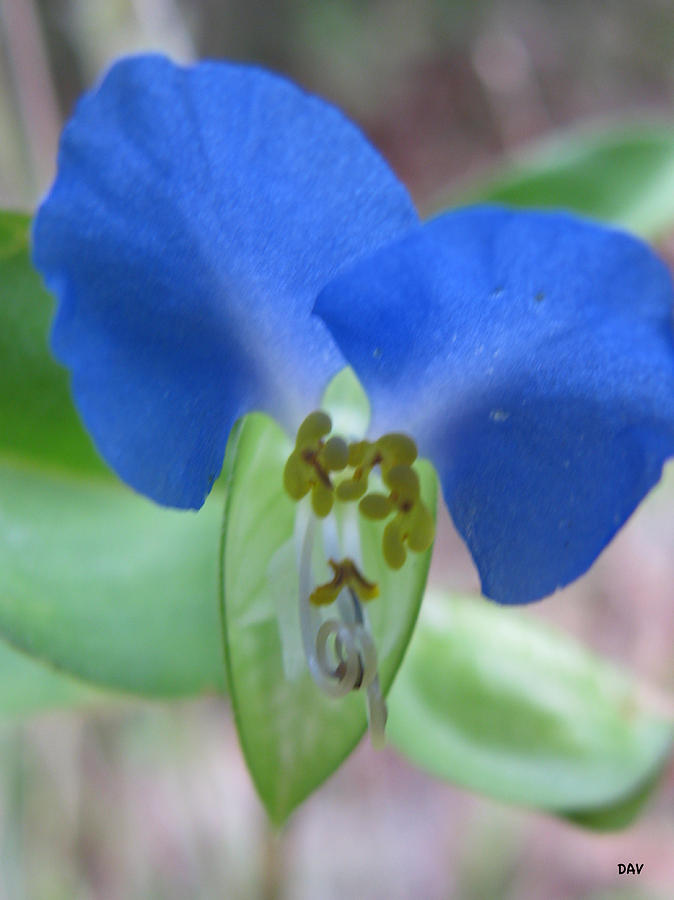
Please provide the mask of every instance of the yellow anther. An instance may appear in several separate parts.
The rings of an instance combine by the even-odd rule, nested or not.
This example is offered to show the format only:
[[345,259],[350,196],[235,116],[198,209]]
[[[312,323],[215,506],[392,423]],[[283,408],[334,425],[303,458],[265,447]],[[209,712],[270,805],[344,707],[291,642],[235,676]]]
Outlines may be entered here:
[[283,475],[284,487],[293,500],[299,500],[307,494],[311,487],[311,482],[308,476],[308,467],[297,451],[293,451],[286,462]]
[[[417,446],[411,438],[401,433],[387,433],[374,442],[363,440],[347,444],[339,435],[327,438],[332,426],[330,417],[321,410],[308,415],[299,428],[294,448],[285,465],[283,477],[285,490],[296,501],[310,493],[313,512],[319,519],[329,515],[336,499],[345,502],[359,501],[359,511],[368,519],[381,521],[393,515],[383,532],[383,554],[388,565],[395,570],[404,565],[408,550],[423,552],[429,548],[434,538],[434,520],[421,499],[419,477],[411,466],[417,457]],[[342,587],[348,584],[364,601],[378,594],[378,588],[363,578],[349,559],[337,564],[331,562],[335,576],[331,582],[316,589],[312,598],[312,603],[321,604],[333,602]],[[390,493],[367,492],[369,477],[375,466],[380,466],[383,480]],[[348,468],[352,471],[335,488],[330,475]]]
[[400,433],[390,433],[384,435],[376,441],[376,445],[380,452],[383,458],[382,467],[387,468],[394,465],[410,465],[417,459],[417,447],[414,441],[407,435]]
[[367,518],[377,520],[386,518],[393,511],[394,507],[389,497],[380,493],[371,493],[362,498],[359,504],[359,511]]
[[389,567],[395,570],[401,569],[406,559],[406,551],[404,545],[404,539],[398,519],[397,517],[389,523],[384,530],[382,546],[384,558]]
[[367,489],[367,480],[363,479],[357,479],[354,478],[343,481],[337,485],[336,492],[338,499],[344,502],[354,501],[362,497],[365,493]]
[[348,448],[348,465],[354,468],[362,464],[368,450],[372,445],[367,440],[360,441],[351,443]]
[[407,542],[410,549],[416,552],[424,552],[432,545],[435,534],[435,524],[432,516],[424,504],[420,502],[416,504],[414,511],[410,515],[409,529],[407,533]]
[[347,466],[349,454],[347,443],[340,437],[333,435],[325,444],[320,453],[320,457],[328,471],[341,471]]
[[311,497],[311,502],[313,510],[316,516],[320,518],[325,518],[331,511],[334,501],[334,494],[331,487],[326,487],[321,481],[317,481],[312,488]]
[[379,594],[379,588],[377,583],[369,581],[358,569],[353,561],[347,560],[349,564],[347,581],[349,586],[354,590],[358,597],[364,603],[376,598]]
[[345,441],[338,437],[334,437],[325,442],[322,438],[331,431],[331,419],[325,412],[317,411],[307,416],[298,430],[295,446],[285,465],[283,478],[286,491],[295,500],[301,500],[310,490],[313,511],[317,516],[322,518],[330,514],[334,501],[334,491],[329,472],[344,469],[348,460],[348,448]]
[[379,464],[382,459],[381,453],[375,444],[365,441],[359,441],[348,446],[348,464],[355,469],[352,476],[340,483],[337,489],[338,498],[343,501],[350,501],[358,499],[364,495],[367,491],[369,475],[375,465]]
[[391,490],[391,500],[404,511],[408,511],[419,498],[420,490],[419,478],[415,471],[408,465],[396,465],[384,474],[384,481]]
[[418,475],[409,465],[397,465],[384,472],[384,480],[391,492],[388,497],[392,509],[397,509],[397,514],[387,526],[384,532],[382,545],[385,560],[391,568],[398,569],[404,564],[406,557],[406,547],[415,552],[423,552],[430,547],[434,539],[435,527],[433,518],[420,497],[420,485]]
[[338,498],[345,501],[358,499],[366,493],[370,473],[375,465],[380,465],[384,475],[393,468],[400,465],[409,467],[417,456],[417,448],[413,440],[406,435],[397,433],[388,433],[374,442],[360,441],[350,444],[348,450],[348,463],[354,470],[353,475],[338,487]]
[[310,602],[315,605],[327,605],[335,601],[343,588],[347,587],[351,588],[362,602],[366,602],[378,596],[379,592],[378,585],[365,578],[351,559],[345,558],[340,562],[330,559],[329,564],[333,572],[333,578],[328,582],[317,587],[310,596]]
[[318,444],[321,438],[330,432],[332,425],[330,417],[324,412],[320,411],[316,411],[309,414],[304,420],[298,429],[295,446],[299,449]]

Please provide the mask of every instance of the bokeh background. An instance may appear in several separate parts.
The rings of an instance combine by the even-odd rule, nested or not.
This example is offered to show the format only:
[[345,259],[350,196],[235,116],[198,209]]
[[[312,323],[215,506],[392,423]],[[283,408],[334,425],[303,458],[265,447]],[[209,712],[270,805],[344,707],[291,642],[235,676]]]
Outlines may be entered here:
[[[674,894],[674,770],[637,823],[619,834],[594,834],[542,815],[499,805],[427,777],[387,750],[377,754],[365,742],[334,777],[299,810],[280,834],[271,831],[246,773],[226,703],[213,699],[181,704],[139,704],[0,722],[0,898],[312,898],[457,898],[461,900],[566,900],[570,898],[671,898]],[[0,206],[31,210],[52,179],[60,125],[82,92],[118,54],[158,48],[183,61],[206,56],[255,61],[284,73],[341,106],[368,134],[409,187],[422,210],[429,210],[530,143],[566,127],[616,119],[671,120],[674,91],[674,8],[669,0],[536,1],[530,0],[324,0],[0,0]],[[672,470],[586,577],[530,613],[555,623],[663,693],[674,687],[674,474]],[[476,590],[477,582],[470,560],[444,515],[431,578],[453,588]],[[618,878],[617,863],[644,862],[642,876]],[[666,255],[674,242],[663,240]]]

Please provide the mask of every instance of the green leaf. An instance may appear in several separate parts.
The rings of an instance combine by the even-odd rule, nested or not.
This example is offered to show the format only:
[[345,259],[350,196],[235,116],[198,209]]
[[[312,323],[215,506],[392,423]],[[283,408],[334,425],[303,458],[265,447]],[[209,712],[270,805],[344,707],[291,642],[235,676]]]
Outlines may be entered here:
[[56,364],[49,353],[46,340],[53,304],[29,258],[29,217],[16,213],[0,213],[0,358],[2,369],[0,384],[0,453],[3,459],[31,460],[44,466],[72,469],[112,480],[113,476],[97,455],[88,436],[82,427],[71,401],[66,370]]
[[535,145],[527,152],[515,157],[491,175],[459,188],[438,204],[439,208],[470,203],[495,202],[520,207],[563,208],[627,228],[647,238],[656,238],[674,226],[674,128],[669,125],[636,124],[590,129],[569,132]]
[[[255,413],[244,420],[236,446],[231,448],[232,476],[229,488],[223,540],[223,607],[229,687],[242,748],[253,779],[272,820],[279,823],[334,771],[360,740],[367,725],[365,700],[361,691],[336,700],[325,696],[312,681],[303,655],[299,623],[298,543],[301,539],[301,513],[285,492],[282,479],[284,464],[293,446],[285,433],[269,418]],[[362,551],[363,573],[379,584],[380,594],[367,608],[379,655],[379,674],[384,693],[388,690],[409,640],[427,576],[430,554],[410,554],[404,568],[395,574],[383,564],[380,548],[383,523],[358,521],[354,506],[347,507],[352,518],[339,521],[344,547],[354,533]],[[339,388],[329,393],[333,421],[343,427],[364,420],[363,409],[350,407],[346,397],[353,388],[352,375],[342,375]],[[422,482],[422,497],[434,511],[436,484],[433,469],[423,462],[418,469]],[[324,554],[318,554],[314,575],[317,584],[330,578]]]
[[0,641],[0,715],[5,717],[22,716],[68,707],[98,705],[116,698],[111,694],[106,694],[72,678],[47,667],[28,656],[12,648],[3,641]]
[[662,779],[664,767],[660,765],[645,781],[629,792],[625,796],[606,805],[587,810],[563,812],[563,816],[576,824],[589,829],[606,831],[617,830],[627,827],[641,812],[655,791]]
[[17,214],[0,214],[0,422],[0,634],[12,645],[60,669],[105,686],[136,693],[164,696],[223,689],[224,676],[218,607],[218,549],[222,493],[216,493],[198,514],[166,510],[131,492],[101,463],[71,404],[65,371],[52,360],[45,341],[53,304],[29,262],[27,217]]
[[90,681],[120,690],[162,696],[187,694],[222,688],[224,675],[217,606],[217,561],[221,498],[214,498],[198,515],[165,510],[139,498],[115,484],[0,462],[0,631],[10,643],[39,658]]
[[620,813],[626,818],[637,811],[636,797],[659,772],[672,748],[674,725],[635,684],[605,662],[594,657],[569,638],[537,623],[520,610],[500,608],[484,600],[453,597],[433,591],[427,594],[408,654],[390,696],[388,733],[392,743],[418,765],[433,774],[504,801],[571,815],[591,827],[609,827],[611,815]]

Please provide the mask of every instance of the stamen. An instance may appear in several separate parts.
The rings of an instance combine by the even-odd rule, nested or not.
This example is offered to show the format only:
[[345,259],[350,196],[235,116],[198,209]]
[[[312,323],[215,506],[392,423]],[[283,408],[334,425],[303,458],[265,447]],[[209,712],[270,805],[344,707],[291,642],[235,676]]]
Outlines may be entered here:
[[[365,689],[372,746],[382,747],[385,739],[386,705],[379,686],[377,654],[363,610],[355,590],[350,587],[340,589],[336,605],[337,617],[323,620],[319,607],[310,601],[313,591],[312,561],[316,524],[314,519],[309,516],[302,544],[300,559],[299,584],[300,625],[304,650],[309,670],[315,683],[329,696],[341,698],[353,690]],[[358,571],[355,565],[349,560],[354,571]],[[333,564],[333,570],[338,569],[338,564]]]
[[331,485],[327,487],[320,481],[315,483],[312,489],[311,498],[312,509],[318,518],[325,518],[331,511],[334,501],[334,496]]
[[[313,514],[333,527],[324,529],[324,544],[330,548],[328,555],[333,578],[323,584],[315,585],[312,565],[316,521],[309,514],[300,552],[299,603],[302,641],[309,670],[315,683],[328,695],[338,697],[362,688],[366,691],[370,733],[374,746],[382,746],[387,712],[377,673],[377,656],[363,604],[379,595],[378,584],[367,579],[357,565],[359,538],[353,541],[352,556],[344,556],[331,514],[335,502],[349,503],[358,500],[358,512],[367,519],[382,521],[389,519],[383,531],[382,550],[384,561],[392,570],[404,566],[408,550],[423,552],[429,548],[434,538],[434,520],[421,498],[419,478],[412,466],[417,457],[417,446],[411,438],[401,433],[387,433],[375,441],[359,440],[348,443],[336,434],[328,438],[332,425],[331,419],[325,412],[310,413],[298,430],[295,446],[286,463],[283,479],[286,491],[296,501],[310,493]],[[369,477],[377,465],[380,469],[382,478],[389,493],[368,492]],[[351,469],[337,484],[333,483],[333,473]],[[329,607],[333,614],[327,619],[322,611]],[[355,516],[350,528],[357,535]]]
[[327,605],[335,601],[342,589],[346,587],[355,592],[360,600],[366,602],[378,596],[379,592],[378,585],[367,580],[351,559],[345,558],[340,563],[331,558],[327,561],[333,571],[333,576],[332,580],[317,587],[312,593],[309,599],[315,605]]
[[383,494],[374,492],[363,497],[359,504],[359,511],[367,518],[375,520],[385,519],[390,515],[394,508],[390,498]]
[[297,431],[296,448],[302,448],[315,443],[331,431],[332,425],[331,420],[328,414],[322,411],[316,411],[309,414],[302,423]]
[[334,491],[330,473],[343,470],[348,462],[348,446],[342,438],[335,436],[330,438],[327,442],[322,439],[331,431],[331,419],[325,412],[317,411],[307,416],[298,429],[295,446],[285,465],[283,478],[285,490],[296,501],[301,499],[311,491],[312,507],[316,516],[323,518],[330,514],[334,501]]
[[320,483],[330,490],[332,490],[332,483],[327,472],[322,466],[318,457],[318,453],[310,449],[304,449],[301,453],[301,458],[304,463],[312,467]]
[[417,457],[417,448],[415,442],[406,435],[398,433],[387,433],[374,442],[360,441],[352,443],[349,447],[348,464],[355,469],[351,478],[343,481],[337,487],[337,498],[347,501],[358,499],[364,495],[367,489],[369,476],[374,467],[380,465],[383,475],[393,467],[402,465],[409,467]]
[[[312,508],[317,517],[325,519],[332,510],[335,500],[346,503],[359,500],[359,512],[368,519],[384,520],[393,515],[383,532],[382,551],[386,564],[395,571],[405,564],[408,550],[423,552],[430,547],[434,539],[435,525],[433,518],[421,499],[419,478],[412,466],[417,457],[416,443],[406,434],[391,432],[374,441],[360,440],[347,444],[341,437],[334,435],[324,441],[333,426],[327,413],[318,411],[308,415],[298,430],[295,446],[286,463],[284,471],[284,483],[287,493],[297,501],[310,492]],[[311,600],[315,605],[327,605],[333,602],[342,586],[349,584],[355,589],[360,599],[366,601],[374,597],[370,583],[353,573],[335,569],[335,565],[343,566],[332,561],[334,580],[314,590]],[[367,493],[370,473],[378,464],[389,495],[375,491]],[[334,487],[330,474],[347,468],[351,468],[351,473]]]
[[340,436],[332,436],[326,443],[323,451],[323,455],[327,468],[331,471],[341,471],[347,466],[349,456],[348,445]]

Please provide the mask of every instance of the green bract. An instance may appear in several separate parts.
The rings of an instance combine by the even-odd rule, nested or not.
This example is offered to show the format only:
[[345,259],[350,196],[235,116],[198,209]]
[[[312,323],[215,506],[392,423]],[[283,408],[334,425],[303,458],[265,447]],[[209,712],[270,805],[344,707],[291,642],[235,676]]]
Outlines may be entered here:
[[674,735],[674,724],[651,698],[610,665],[594,657],[571,640],[513,610],[508,612],[477,599],[456,597],[434,591],[427,594],[410,649],[390,697],[390,741],[410,759],[433,774],[508,802],[584,817],[586,825],[611,827],[610,809],[630,817],[630,802],[644,792],[666,761]]
[[[300,631],[296,520],[302,514],[283,489],[282,470],[292,447],[291,441],[274,421],[262,415],[249,415],[227,449],[231,468],[223,541],[223,606],[229,687],[244,754],[257,788],[273,821],[280,822],[341,763],[363,735],[367,724],[365,702],[361,691],[340,699],[327,698],[312,681],[303,655]],[[384,563],[381,551],[383,524],[357,518],[355,504],[337,517],[342,534],[350,529],[361,549],[364,573],[379,584],[380,596],[367,605],[379,659],[379,672],[384,694],[388,691],[408,643],[423,594],[431,552],[410,555],[402,571],[392,572]],[[352,375],[346,372],[330,388],[326,405],[341,432],[365,418],[363,395],[350,411],[349,396],[355,393]],[[435,507],[435,478],[430,465],[418,464],[424,502],[431,508]],[[315,557],[316,582],[329,578],[325,555],[319,547]]]

